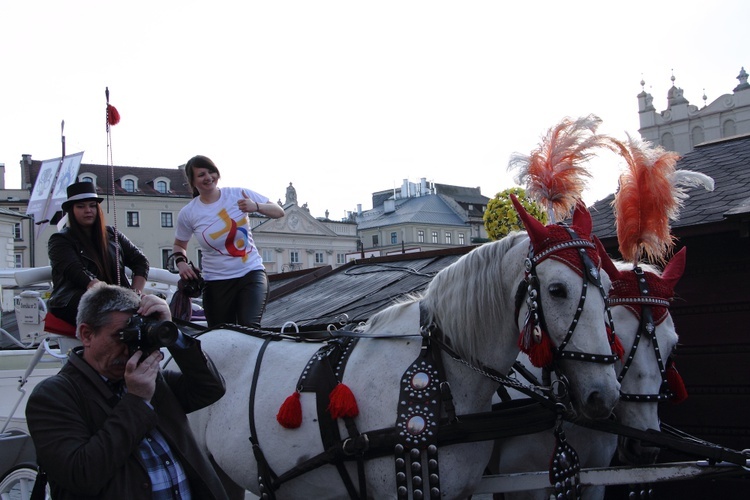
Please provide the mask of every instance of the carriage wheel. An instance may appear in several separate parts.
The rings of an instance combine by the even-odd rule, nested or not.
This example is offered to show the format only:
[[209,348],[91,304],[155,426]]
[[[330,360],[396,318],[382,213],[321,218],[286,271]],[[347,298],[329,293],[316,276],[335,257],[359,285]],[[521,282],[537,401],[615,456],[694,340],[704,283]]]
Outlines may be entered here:
[[[29,500],[38,473],[34,467],[27,465],[20,465],[11,470],[4,476],[0,482],[0,499],[5,500]],[[45,495],[46,500],[50,498],[49,486],[47,485]]]

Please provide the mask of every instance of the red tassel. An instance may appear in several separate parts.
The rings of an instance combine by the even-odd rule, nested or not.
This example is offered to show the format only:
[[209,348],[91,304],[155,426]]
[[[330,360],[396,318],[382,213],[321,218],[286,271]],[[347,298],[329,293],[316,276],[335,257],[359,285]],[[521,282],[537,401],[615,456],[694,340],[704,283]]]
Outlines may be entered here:
[[535,367],[545,367],[551,364],[553,360],[552,342],[546,331],[542,331],[540,341],[537,343],[533,338],[529,338],[528,341],[524,341],[525,335],[523,331],[519,337],[518,347],[520,347],[521,351],[528,355],[531,362]]
[[281,406],[277,414],[276,418],[279,424],[285,428],[291,429],[300,428],[302,421],[302,412],[300,400],[300,393],[296,391],[287,398]]
[[120,119],[120,114],[114,106],[107,104],[107,123],[110,125],[115,125],[119,123]]
[[356,417],[359,413],[359,412],[356,400],[352,392],[349,387],[342,383],[339,383],[331,392],[329,396],[329,403],[328,410],[332,418],[336,419],[344,417]]
[[677,370],[674,362],[670,361],[667,370],[667,380],[669,388],[674,395],[671,400],[673,403],[679,403],[687,399],[688,395],[683,379]]

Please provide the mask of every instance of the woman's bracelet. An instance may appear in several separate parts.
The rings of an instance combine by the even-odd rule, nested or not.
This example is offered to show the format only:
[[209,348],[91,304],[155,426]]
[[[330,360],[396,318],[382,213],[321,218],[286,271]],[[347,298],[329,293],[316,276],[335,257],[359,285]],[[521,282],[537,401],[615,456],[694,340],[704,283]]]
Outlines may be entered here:
[[175,266],[181,262],[188,262],[188,260],[184,253],[180,252],[176,252],[171,254],[168,258],[169,259],[174,258],[174,262]]
[[256,211],[254,212],[260,213],[260,209],[259,204],[256,200],[255,202],[256,204]]

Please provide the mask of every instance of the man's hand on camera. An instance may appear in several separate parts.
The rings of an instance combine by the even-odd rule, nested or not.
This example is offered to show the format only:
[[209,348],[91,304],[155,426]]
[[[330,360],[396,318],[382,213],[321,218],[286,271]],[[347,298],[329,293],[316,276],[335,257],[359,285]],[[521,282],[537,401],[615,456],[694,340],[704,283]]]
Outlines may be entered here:
[[142,295],[140,306],[137,312],[140,315],[158,320],[165,320],[172,321],[171,312],[166,301],[154,295]]
[[144,353],[140,350],[135,352],[127,362],[124,377],[126,386],[129,393],[140,397],[149,403],[155,391],[155,380],[160,368],[160,363],[163,358],[163,354],[158,350],[154,351],[142,361],[140,360]]

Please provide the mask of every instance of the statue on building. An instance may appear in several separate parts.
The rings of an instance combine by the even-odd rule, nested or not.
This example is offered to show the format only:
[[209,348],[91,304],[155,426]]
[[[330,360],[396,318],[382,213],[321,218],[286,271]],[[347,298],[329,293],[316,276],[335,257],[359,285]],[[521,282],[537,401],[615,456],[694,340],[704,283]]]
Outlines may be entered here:
[[291,181],[289,185],[286,190],[286,196],[285,205],[293,204],[297,204],[297,197],[296,190],[293,186]]

